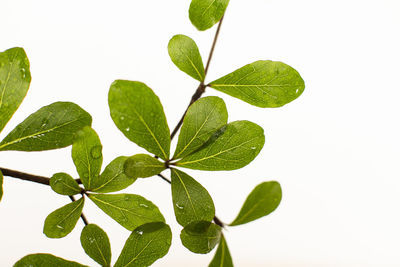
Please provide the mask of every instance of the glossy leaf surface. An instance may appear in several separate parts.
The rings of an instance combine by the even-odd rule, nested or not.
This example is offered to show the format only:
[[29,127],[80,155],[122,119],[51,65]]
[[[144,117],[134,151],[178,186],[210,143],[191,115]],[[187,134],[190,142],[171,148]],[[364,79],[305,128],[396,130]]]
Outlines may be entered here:
[[201,98],[190,106],[185,116],[180,132],[176,150],[175,149],[174,159],[182,158],[193,152],[206,143],[213,134],[216,131],[226,124],[228,119],[228,115],[225,103],[221,98],[213,96]]
[[203,63],[199,50],[195,42],[190,37],[183,35],[176,35],[169,41],[168,48],[168,52],[173,63],[181,70],[200,82],[204,81],[205,75]]
[[117,222],[127,229],[131,231],[141,225],[152,222],[164,222],[165,220],[163,216],[160,212],[157,206],[143,197],[138,195],[130,194],[114,194],[110,195],[106,194],[91,194],[89,197],[96,205]]
[[50,238],[61,238],[69,234],[74,228],[77,222],[81,215],[84,204],[84,199],[82,198],[78,200],[68,204],[56,210],[47,216],[46,221],[45,219],[44,227],[43,231],[46,236]]
[[194,222],[184,227],[182,231],[180,236],[182,243],[186,248],[195,253],[204,254],[209,253],[219,242],[221,235],[221,227],[213,223],[206,221],[200,221],[198,222]]
[[132,178],[127,176],[124,171],[124,165],[128,157],[120,156],[115,159],[107,165],[103,172],[95,182],[92,187],[91,191],[96,192],[102,193],[115,192],[124,189],[136,181],[136,178]]
[[90,115],[76,104],[68,102],[57,102],[44,107],[43,107],[28,117],[8,134],[0,144],[0,150],[34,151],[38,151],[62,148],[71,145],[73,141],[75,133],[84,127],[91,125],[92,119]]
[[87,255],[88,255],[94,260],[102,266],[106,267],[110,266],[111,260],[111,251],[110,242],[108,237],[106,233],[98,226],[94,224],[87,224],[83,229],[80,236],[81,244],[85,251]]
[[97,134],[91,127],[86,127],[81,130],[77,132],[77,136],[73,143],[72,148],[72,158],[83,185],[85,186],[85,189],[89,190],[98,186],[99,180],[98,178],[100,173],[103,159],[102,152],[102,146],[99,138]]
[[192,23],[198,30],[202,31],[206,30],[210,28],[215,24],[219,22],[224,14],[230,0],[192,0],[189,10],[189,17]]
[[4,127],[18,108],[26,95],[30,85],[31,77],[29,67],[29,61],[23,48],[12,48],[0,53],[0,133]]
[[124,169],[127,176],[133,178],[144,178],[153,176],[158,174],[166,169],[165,164],[161,162],[155,158],[149,155],[145,154],[138,154],[128,158],[125,163]]
[[65,173],[56,173],[51,177],[50,181],[50,185],[53,191],[54,191],[59,194],[71,196],[72,195],[79,194],[81,191],[81,187],[80,189],[79,185],[76,180],[72,178],[69,174]]
[[217,80],[210,83],[209,86],[215,89],[242,100],[250,104],[260,107],[267,108],[280,107],[294,100],[301,95],[304,90],[305,86],[304,82],[299,73],[291,67],[281,62],[264,60],[255,62],[247,65]]
[[282,191],[279,183],[274,181],[269,182],[264,182],[256,186],[247,198],[240,211],[237,217],[230,225],[231,226],[239,225],[244,224],[265,216],[269,214],[275,210],[279,206],[282,196]]
[[169,226],[161,222],[154,223],[150,223],[142,225],[135,229],[129,237],[114,267],[143,267],[152,265],[156,260],[166,255],[171,245],[172,234]]
[[248,121],[236,121],[226,125],[213,134],[209,141],[201,148],[176,163],[177,166],[194,169],[215,171],[218,170],[233,170],[241,168],[248,164],[258,155],[264,144],[265,140],[263,129],[256,124]]
[[111,86],[108,97],[109,105],[112,119],[116,125],[123,133],[127,138],[143,148],[165,160],[169,159],[170,143],[170,134],[163,108],[159,99],[150,88],[143,83],[139,82],[122,80],[116,80]]
[[37,254],[31,254],[24,257],[14,264],[14,267],[47,267],[51,266],[64,267],[87,267],[89,266],[79,264],[79,263],[74,262],[63,259],[50,254],[46,254],[41,253]]
[[233,267],[233,264],[230,252],[229,251],[226,241],[223,235],[221,235],[221,237],[218,248],[210,264],[209,263],[209,267]]
[[173,203],[175,215],[177,220],[180,225],[185,226],[194,221],[211,221],[215,214],[215,209],[213,201],[207,190],[194,179],[185,173],[176,169],[171,169],[171,186]]

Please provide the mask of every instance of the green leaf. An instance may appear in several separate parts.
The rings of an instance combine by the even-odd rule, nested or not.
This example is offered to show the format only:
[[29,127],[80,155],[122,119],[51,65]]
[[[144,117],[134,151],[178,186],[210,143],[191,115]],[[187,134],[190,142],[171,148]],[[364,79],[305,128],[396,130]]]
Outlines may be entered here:
[[64,267],[87,267],[89,266],[79,264],[79,263],[74,262],[63,259],[50,254],[45,254],[39,253],[41,254],[31,254],[24,257],[14,264],[14,267],[47,267],[51,266]]
[[99,178],[95,180],[93,185],[91,191],[96,192],[105,193],[119,191],[127,187],[136,181],[136,178],[132,178],[127,176],[124,172],[124,166],[125,162],[128,157],[120,156],[107,165],[103,172],[99,177]]
[[46,221],[45,219],[44,227],[43,231],[46,236],[50,238],[61,238],[69,234],[74,228],[77,222],[81,215],[84,204],[84,199],[82,198],[78,200],[64,206],[56,210],[47,216]]
[[142,225],[135,229],[129,237],[114,267],[143,267],[152,265],[157,260],[167,254],[171,244],[172,234],[169,226],[161,222],[155,222]]
[[205,188],[190,176],[183,172],[175,169],[171,169],[171,189],[175,215],[177,220],[180,225],[185,226],[194,221],[211,221],[215,215],[215,209],[213,201],[211,197]]
[[215,255],[208,267],[233,267],[233,264],[231,256],[225,239],[223,235],[221,235],[221,237],[219,245]]
[[138,154],[128,158],[125,163],[124,169],[125,173],[128,177],[135,178],[144,178],[153,176],[158,174],[166,169],[165,164],[161,162],[155,158],[150,156],[146,154]]
[[29,67],[29,62],[26,54],[23,48],[12,48],[0,53],[0,133],[18,108],[26,95],[30,85],[31,77]]
[[221,227],[213,223],[206,221],[197,221],[199,222],[194,222],[186,226],[182,229],[180,237],[183,245],[192,252],[201,254],[205,254],[210,252],[218,243],[220,239],[222,230]]
[[69,174],[65,173],[56,173],[51,177],[50,181],[50,185],[53,191],[54,191],[59,194],[64,195],[73,196],[71,195],[79,194],[81,193],[81,189],[78,184],[76,180],[72,178]]
[[275,181],[269,182],[264,182],[255,187],[251,193],[250,193],[242,207],[237,217],[229,226],[234,226],[244,224],[265,216],[269,214],[275,210],[279,206],[282,196],[282,191],[279,183]]
[[230,0],[192,0],[189,10],[189,17],[192,23],[198,30],[202,31],[206,30],[210,28],[215,24],[219,22],[224,14]]
[[106,267],[110,266],[111,260],[111,251],[110,242],[108,237],[106,233],[98,226],[94,224],[89,224],[84,227],[82,231],[80,236],[81,244],[87,255],[88,255],[94,260],[102,266]]
[[143,197],[138,195],[130,194],[115,194],[111,195],[103,194],[91,194],[89,197],[95,204],[107,214],[124,227],[129,230],[132,231],[139,226],[151,222],[164,222],[165,220],[163,216],[160,212],[157,206]]
[[72,158],[76,167],[78,173],[83,184],[87,190],[91,190],[92,188],[96,188],[99,182],[99,176],[101,169],[103,159],[102,152],[102,146],[99,138],[95,131],[88,126],[77,132],[77,136],[73,143],[72,148]]
[[195,42],[190,37],[183,35],[175,35],[169,42],[168,47],[168,51],[171,59],[176,66],[182,71],[186,73],[198,81],[203,82],[205,77],[205,73],[202,59],[198,48]]
[[210,96],[209,97],[205,97],[198,100],[190,106],[185,116],[179,136],[177,147],[175,151],[174,158],[175,159],[181,158],[188,155],[206,143],[216,130],[217,130],[227,123],[228,115],[224,101],[220,97]]
[[50,105],[43,107],[36,112],[32,114],[10,132],[0,144],[0,150],[34,151],[38,151],[54,149],[66,147],[72,144],[76,132],[85,126],[90,125],[92,120],[90,115],[76,104],[68,102],[57,102]]
[[250,104],[260,107],[280,107],[294,100],[301,95],[305,88],[305,84],[299,73],[291,67],[281,62],[264,60],[255,62],[247,65],[215,81],[211,82],[208,86],[232,96],[240,99]]
[[3,194],[3,175],[1,171],[0,172],[0,201],[1,201]]
[[170,134],[163,108],[159,99],[150,88],[143,83],[139,82],[122,80],[116,80],[111,86],[108,97],[111,116],[114,122],[127,138],[143,148],[165,160],[168,160],[170,148]]
[[214,171],[219,170],[233,170],[241,168],[248,164],[258,155],[264,144],[265,140],[263,129],[258,125],[248,121],[236,121],[228,124],[217,131],[204,146],[197,151],[189,155],[175,164],[178,166],[193,169]]

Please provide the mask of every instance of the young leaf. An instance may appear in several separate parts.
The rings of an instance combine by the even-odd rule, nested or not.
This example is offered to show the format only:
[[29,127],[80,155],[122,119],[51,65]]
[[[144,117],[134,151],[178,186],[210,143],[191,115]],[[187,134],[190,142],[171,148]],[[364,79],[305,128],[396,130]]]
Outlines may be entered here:
[[189,155],[176,163],[177,166],[193,169],[214,171],[219,170],[233,170],[241,168],[248,164],[258,155],[264,144],[265,140],[263,129],[256,124],[248,121],[236,121],[228,124],[217,131],[204,146],[195,152]]
[[76,104],[68,102],[57,102],[50,105],[43,107],[28,117],[14,129],[10,132],[0,144],[0,150],[34,151],[38,151],[62,148],[71,145],[73,141],[75,133],[79,130],[88,125],[91,125],[92,119],[90,115]]
[[89,224],[84,227],[82,231],[80,236],[81,244],[85,251],[87,255],[88,255],[94,260],[102,266],[109,267],[111,262],[111,249],[109,239],[106,233],[98,226],[94,224]]
[[64,206],[56,210],[47,216],[46,221],[45,219],[44,227],[43,231],[46,236],[50,238],[61,238],[69,234],[74,228],[77,222],[81,215],[84,204],[84,199],[82,198],[78,200]]
[[161,222],[155,222],[142,225],[135,229],[129,237],[125,244],[123,249],[114,267],[143,267],[152,265],[157,260],[167,254],[171,244],[172,234],[169,226]]
[[79,264],[79,263],[74,262],[63,259],[50,254],[45,254],[39,253],[41,254],[31,254],[24,257],[14,264],[14,267],[47,267],[51,266],[64,267],[87,267],[89,266]]
[[91,190],[92,192],[106,193],[118,191],[124,189],[136,181],[136,178],[129,177],[125,174],[124,170],[124,166],[125,162],[128,157],[120,156],[107,165],[103,172],[95,182]]
[[210,28],[215,24],[219,22],[224,14],[230,0],[192,0],[189,10],[189,17],[192,23],[198,30],[202,31],[206,30]]
[[215,81],[211,82],[208,86],[256,106],[265,108],[280,107],[294,100],[301,95],[304,90],[305,86],[304,82],[299,73],[291,67],[281,62],[264,60],[255,62],[247,65]]
[[99,138],[95,131],[88,126],[77,132],[77,136],[73,143],[72,148],[72,158],[83,185],[85,186],[85,189],[89,190],[98,186],[99,181],[98,177],[100,173],[103,159],[102,152],[102,146]]
[[170,148],[170,134],[163,108],[159,99],[150,88],[143,83],[139,82],[122,80],[117,80],[111,85],[108,98],[111,116],[114,122],[127,138],[143,148],[165,160],[168,160]]
[[0,133],[4,127],[18,108],[26,95],[30,84],[31,78],[29,67],[29,61],[23,48],[12,48],[0,53]]
[[171,169],[171,186],[173,203],[175,215],[177,220],[180,225],[185,226],[194,221],[211,221],[215,215],[215,207],[212,198],[204,187],[191,177],[185,173],[175,169]]
[[81,187],[80,189],[79,185],[76,180],[72,178],[69,174],[65,173],[56,173],[51,177],[50,181],[50,185],[53,191],[54,191],[59,194],[64,195],[73,196],[71,195],[79,194],[81,191]]
[[233,267],[233,264],[231,256],[225,239],[223,235],[221,235],[221,237],[219,245],[215,255],[208,267]]
[[129,230],[132,231],[139,226],[151,222],[166,222],[163,216],[160,212],[157,206],[143,197],[138,195],[130,194],[115,194],[111,195],[103,194],[91,194],[89,197],[95,204],[107,214],[124,227]]
[[206,143],[206,142],[213,134],[216,131],[227,123],[228,115],[225,103],[221,98],[213,96],[205,97],[198,100],[190,106],[185,116],[180,132],[177,146],[173,158],[176,159],[184,157],[196,150]]
[[274,181],[269,182],[264,182],[255,187],[251,193],[250,193],[242,207],[237,217],[229,226],[234,226],[244,224],[250,222],[267,215],[274,211],[279,205],[282,197],[282,191],[279,183]]
[[144,178],[153,176],[158,174],[166,169],[165,164],[161,162],[155,158],[150,156],[146,154],[138,154],[128,158],[125,163],[124,169],[125,173],[128,177],[135,178]]
[[183,245],[192,252],[201,254],[205,254],[210,252],[218,243],[220,239],[221,235],[221,227],[217,225],[207,221],[197,221],[199,222],[194,222],[186,226],[182,229],[180,237]]
[[168,51],[171,59],[176,66],[182,71],[186,73],[198,81],[203,82],[205,77],[205,73],[203,64],[201,56],[198,48],[195,42],[190,38],[184,35],[175,35],[169,42],[168,47]]
[[1,171],[0,172],[0,201],[1,201],[3,194],[3,175]]

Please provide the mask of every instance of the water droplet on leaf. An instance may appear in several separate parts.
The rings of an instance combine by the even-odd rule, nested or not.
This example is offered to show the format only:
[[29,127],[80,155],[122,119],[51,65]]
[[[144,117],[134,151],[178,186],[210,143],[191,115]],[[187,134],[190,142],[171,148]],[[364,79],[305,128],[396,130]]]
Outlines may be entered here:
[[101,157],[102,155],[102,146],[101,145],[95,146],[92,148],[91,147],[90,154],[93,159],[97,159]]

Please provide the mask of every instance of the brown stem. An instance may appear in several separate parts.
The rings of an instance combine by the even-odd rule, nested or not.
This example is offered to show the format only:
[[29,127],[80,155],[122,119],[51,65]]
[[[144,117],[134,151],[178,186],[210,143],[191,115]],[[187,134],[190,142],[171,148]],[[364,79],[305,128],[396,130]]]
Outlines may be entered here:
[[[89,223],[87,219],[83,213],[81,213],[81,216],[80,216],[82,220],[85,225],[88,225]],[[77,200],[73,197],[75,196],[69,196],[69,197],[73,203],[75,201]],[[83,195],[82,196],[83,198]]]

